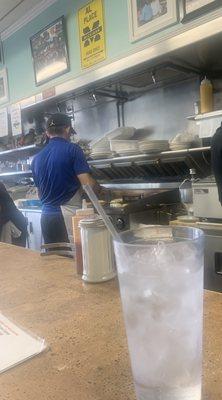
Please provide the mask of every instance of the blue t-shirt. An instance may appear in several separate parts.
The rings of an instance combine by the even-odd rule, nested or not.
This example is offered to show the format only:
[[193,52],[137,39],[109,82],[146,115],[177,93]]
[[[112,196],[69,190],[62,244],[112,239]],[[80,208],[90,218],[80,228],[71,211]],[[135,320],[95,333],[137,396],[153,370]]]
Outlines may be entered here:
[[80,183],[77,176],[83,173],[88,173],[90,170],[82,150],[78,145],[69,142],[63,138],[55,137],[49,140],[49,142],[46,147],[35,156],[31,167],[35,184],[39,190],[40,198],[43,205],[43,213],[55,213],[60,212],[60,206],[68,202],[74,195],[80,187]]

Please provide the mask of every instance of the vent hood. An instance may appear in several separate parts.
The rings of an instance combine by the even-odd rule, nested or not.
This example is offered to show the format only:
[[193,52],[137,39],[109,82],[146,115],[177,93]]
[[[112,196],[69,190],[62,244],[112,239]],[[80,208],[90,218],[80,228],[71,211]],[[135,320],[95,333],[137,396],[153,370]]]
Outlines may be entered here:
[[[222,43],[222,32],[183,47],[175,46],[178,49],[158,56],[159,53],[151,60],[139,63],[138,59],[143,59],[140,53],[135,53],[125,59],[121,59],[110,65],[101,66],[98,70],[87,72],[72,81],[60,85],[56,96],[39,104],[38,106],[44,108],[44,104],[55,104],[55,100],[60,102],[97,90],[103,89],[104,93],[100,93],[105,101],[115,96],[126,97],[119,100],[132,100],[136,95],[155,88],[172,84],[176,84],[183,81],[193,79],[199,80],[206,75],[211,79],[218,79],[222,78],[222,59],[221,55]],[[190,37],[190,42],[192,41],[192,37]],[[131,62],[127,63],[130,58]]]

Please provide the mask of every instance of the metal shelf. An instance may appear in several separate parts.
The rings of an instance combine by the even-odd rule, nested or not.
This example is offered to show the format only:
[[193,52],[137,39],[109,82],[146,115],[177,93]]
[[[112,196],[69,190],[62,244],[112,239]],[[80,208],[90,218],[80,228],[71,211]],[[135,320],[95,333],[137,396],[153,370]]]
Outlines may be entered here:
[[194,148],[179,150],[171,151],[171,150],[158,153],[142,154],[134,155],[132,156],[116,157],[105,159],[101,159],[91,160],[87,162],[91,167],[100,168],[109,168],[112,166],[129,166],[133,163],[140,163],[138,162],[145,163],[143,162],[151,163],[160,159],[165,156],[173,157],[174,156],[185,156],[189,154],[197,153],[201,153],[210,151],[211,147],[207,146],[208,147],[202,147]]
[[26,171],[16,171],[10,172],[0,173],[0,177],[18,176],[28,175],[32,175],[32,171],[30,170]]
[[16,158],[16,156],[20,157],[24,155],[25,154],[30,155],[34,154],[40,150],[41,150],[41,146],[34,144],[35,145],[31,145],[17,148],[0,152],[0,159],[7,158]]
[[181,182],[158,182],[154,183],[142,182],[140,183],[106,183],[102,184],[102,186],[108,189],[115,190],[142,190],[171,189],[178,189],[181,184]]
[[189,120],[200,121],[202,120],[214,118],[222,116],[222,110],[218,110],[216,111],[209,112],[207,113],[199,114],[191,116],[188,116],[187,119]]

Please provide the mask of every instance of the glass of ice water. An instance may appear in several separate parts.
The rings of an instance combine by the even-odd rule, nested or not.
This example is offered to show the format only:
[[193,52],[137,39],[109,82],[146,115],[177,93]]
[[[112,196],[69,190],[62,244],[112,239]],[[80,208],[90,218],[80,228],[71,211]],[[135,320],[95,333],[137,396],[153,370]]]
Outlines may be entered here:
[[116,240],[114,243],[123,310],[136,393],[138,400],[201,400],[202,331],[203,307],[203,232],[198,229],[186,227],[177,227],[149,226],[138,230],[125,232],[121,236],[122,242]]

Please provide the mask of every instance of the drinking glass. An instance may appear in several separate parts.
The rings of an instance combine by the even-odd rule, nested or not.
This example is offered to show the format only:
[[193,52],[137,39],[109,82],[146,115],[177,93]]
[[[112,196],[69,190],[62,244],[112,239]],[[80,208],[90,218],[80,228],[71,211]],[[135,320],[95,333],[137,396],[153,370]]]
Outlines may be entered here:
[[118,273],[123,311],[136,393],[138,400],[201,400],[202,333],[203,301],[203,232],[198,229],[187,227],[179,227],[147,226],[145,228],[121,234],[121,240],[114,240],[114,244]]

